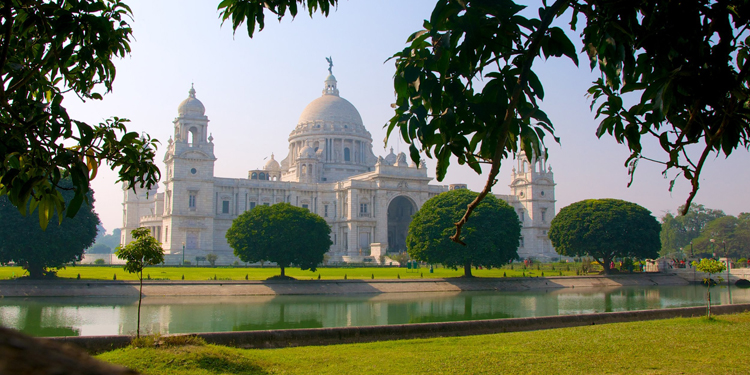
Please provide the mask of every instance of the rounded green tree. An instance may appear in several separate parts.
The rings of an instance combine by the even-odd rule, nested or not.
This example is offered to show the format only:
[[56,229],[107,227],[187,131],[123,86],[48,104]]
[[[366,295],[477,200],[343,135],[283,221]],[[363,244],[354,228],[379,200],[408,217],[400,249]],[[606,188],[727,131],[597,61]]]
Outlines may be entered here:
[[521,224],[515,211],[507,203],[489,195],[481,202],[462,231],[462,239],[466,246],[461,245],[451,240],[450,236],[455,232],[455,223],[461,219],[467,207],[476,197],[477,193],[464,189],[459,189],[443,193],[428,200],[412,218],[406,242],[409,255],[414,259],[435,264],[439,263],[452,268],[464,267],[465,277],[471,277],[471,266],[499,267],[517,258],[517,252],[521,231]]
[[548,237],[559,254],[570,256],[592,256],[604,269],[605,273],[610,273],[610,263],[617,257],[657,258],[661,246],[660,235],[661,226],[650,211],[634,203],[616,199],[590,199],[574,203],[562,209],[551,222]]
[[[87,196],[88,202],[83,202],[75,217],[65,219],[61,223],[56,212],[49,220],[50,224],[43,230],[39,224],[39,219],[29,206],[25,216],[21,214],[6,196],[0,196],[0,264],[6,264],[12,261],[26,269],[30,278],[39,278],[50,272],[55,273],[49,270],[63,268],[64,264],[81,260],[85,249],[90,247],[96,238],[99,219],[93,208],[94,201],[91,189]],[[61,187],[58,192],[67,204],[74,198],[73,183],[68,178],[60,182]]]
[[274,262],[281,268],[281,277],[286,277],[284,269],[294,264],[304,270],[315,271],[317,266],[324,261],[324,255],[329,249],[332,244],[330,237],[331,229],[324,219],[304,208],[296,207],[288,203],[279,203],[271,206],[259,206],[245,212],[235,219],[226,234],[228,244],[234,249],[234,253],[244,262],[254,263],[264,261]]

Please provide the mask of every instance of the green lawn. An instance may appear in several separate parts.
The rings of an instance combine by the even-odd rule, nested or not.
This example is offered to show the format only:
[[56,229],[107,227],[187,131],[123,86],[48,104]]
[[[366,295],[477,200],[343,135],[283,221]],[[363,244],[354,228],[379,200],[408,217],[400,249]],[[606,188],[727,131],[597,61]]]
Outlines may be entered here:
[[375,343],[259,350],[245,350],[211,345],[137,349],[127,348],[101,354],[98,358],[130,367],[144,374],[442,374],[742,374],[750,373],[750,340],[746,340],[750,327],[750,313],[717,317],[711,321],[700,318],[623,323],[549,330],[463,337],[392,341]]
[[[442,278],[458,277],[463,275],[463,270],[455,270],[443,268],[434,268],[434,272],[430,273],[429,267],[416,270],[408,270],[404,268],[376,268],[320,268],[315,272],[303,271],[298,268],[286,268],[286,274],[297,279],[317,279],[319,274],[322,279],[356,279],[389,279]],[[146,267],[144,271],[144,278],[149,276],[153,279],[181,280],[183,275],[185,280],[206,280],[216,278],[226,280],[244,280],[247,274],[248,280],[264,280],[272,276],[281,274],[279,268],[273,267],[258,268],[228,267],[155,267]],[[481,269],[472,271],[474,276],[487,277],[560,276],[560,274],[567,276],[576,275],[576,265],[563,265],[558,264],[541,266],[539,271],[535,266],[525,270],[516,264],[511,271],[510,265],[499,269]],[[136,274],[127,274],[121,266],[70,266],[58,272],[58,277],[75,279],[80,274],[81,279],[112,280],[115,273],[118,280],[137,280]],[[19,267],[7,267],[0,267],[0,279],[7,279],[26,275],[25,271]]]

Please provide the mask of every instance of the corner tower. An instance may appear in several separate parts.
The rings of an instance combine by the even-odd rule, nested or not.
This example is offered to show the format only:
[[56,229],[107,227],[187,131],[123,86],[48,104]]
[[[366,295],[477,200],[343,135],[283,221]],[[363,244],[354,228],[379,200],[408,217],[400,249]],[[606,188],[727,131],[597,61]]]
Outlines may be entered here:
[[213,138],[208,131],[208,118],[205,114],[205,107],[196,97],[196,90],[192,86],[187,97],[178,107],[178,117],[173,121],[174,129],[174,140],[170,137],[164,159],[166,168],[165,173],[164,219],[163,224],[164,237],[163,246],[168,254],[178,254],[182,252],[183,244],[189,255],[191,250],[209,249],[213,248],[214,184],[214,168],[215,160]]
[[555,184],[551,166],[547,165],[546,153],[543,153],[539,159],[534,158],[529,159],[524,151],[517,155],[517,165],[512,172],[511,192],[520,203],[516,208],[519,219],[522,223],[522,238],[519,246],[518,253],[520,258],[555,258],[560,256],[554,251],[548,238],[550,223],[555,214]]

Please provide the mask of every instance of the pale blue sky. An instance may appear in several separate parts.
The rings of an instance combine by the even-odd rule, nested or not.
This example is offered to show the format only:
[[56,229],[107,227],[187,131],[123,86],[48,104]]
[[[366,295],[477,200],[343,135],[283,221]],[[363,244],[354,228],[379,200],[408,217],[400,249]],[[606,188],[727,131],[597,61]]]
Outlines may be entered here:
[[[118,70],[113,92],[102,101],[82,103],[70,96],[65,103],[74,117],[91,122],[99,122],[113,115],[131,119],[129,129],[148,133],[165,144],[170,135],[178,104],[185,98],[192,82],[205,107],[216,147],[216,176],[243,178],[249,169],[259,168],[273,151],[279,161],[287,156],[287,139],[304,107],[320,95],[327,72],[325,57],[332,56],[341,95],[356,106],[373,138],[375,155],[385,155],[383,125],[391,117],[393,62],[383,62],[394,53],[404,48],[406,37],[421,28],[423,20],[429,16],[435,1],[425,0],[344,0],[330,17],[300,15],[293,21],[287,17],[280,25],[273,17],[267,18],[266,29],[249,39],[244,28],[234,35],[228,24],[222,27],[216,7],[219,1],[175,0],[127,0],[134,13],[132,55],[115,63]],[[577,68],[568,60],[537,61],[535,68],[545,86],[546,97],[543,106],[555,125],[562,144],[549,143],[550,159],[556,181],[557,210],[579,200],[591,198],[618,198],[635,202],[649,209],[658,217],[684,203],[690,188],[687,180],[679,179],[672,194],[668,190],[669,180],[663,178],[661,165],[641,162],[632,188],[625,187],[630,179],[623,164],[629,154],[627,148],[610,138],[598,139],[593,135],[598,123],[593,117],[585,93],[595,75],[589,72],[587,56],[581,55],[581,68]],[[710,160],[702,177],[700,191],[695,201],[734,215],[750,210],[750,172],[750,153],[742,149],[726,160],[722,157]],[[106,229],[110,231],[122,224],[122,191],[113,172],[101,171],[94,183],[96,209]],[[474,190],[481,190],[486,178],[453,163],[443,184],[465,182]],[[494,193],[508,194],[512,161],[507,161],[501,170]],[[657,142],[649,142],[649,156],[664,159]],[[388,144],[398,150],[407,151],[404,143],[392,138]],[[163,169],[163,145],[158,152],[159,167]],[[430,175],[434,176],[434,162],[428,160]]]

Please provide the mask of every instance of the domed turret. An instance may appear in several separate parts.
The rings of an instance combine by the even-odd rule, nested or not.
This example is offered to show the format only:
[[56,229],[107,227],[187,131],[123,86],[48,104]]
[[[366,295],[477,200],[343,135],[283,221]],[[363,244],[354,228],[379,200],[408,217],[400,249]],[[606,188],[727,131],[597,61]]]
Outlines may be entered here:
[[299,153],[299,158],[302,159],[314,159],[316,156],[315,150],[311,147],[308,145],[302,148]]
[[384,160],[387,165],[395,165],[397,161],[397,157],[395,153],[394,155],[393,148],[392,146],[390,149],[390,154],[386,156]]
[[279,163],[275,160],[274,155],[275,154],[272,154],[270,160],[265,164],[264,169],[264,170],[273,171],[279,171],[280,167]]
[[191,88],[189,91],[189,97],[181,102],[178,108],[178,113],[180,117],[203,117],[205,113],[205,108],[201,101],[196,98],[196,92],[193,86],[191,84]]

